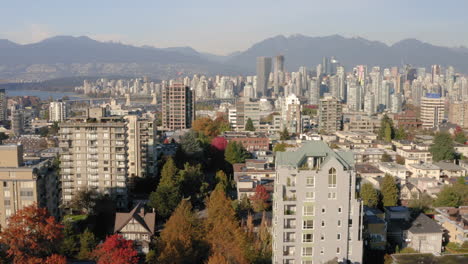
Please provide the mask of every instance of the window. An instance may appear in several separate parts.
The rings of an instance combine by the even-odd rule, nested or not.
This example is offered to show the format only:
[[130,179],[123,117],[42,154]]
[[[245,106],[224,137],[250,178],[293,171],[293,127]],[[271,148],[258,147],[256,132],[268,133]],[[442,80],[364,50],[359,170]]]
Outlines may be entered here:
[[341,240],[341,234],[339,232],[337,235],[337,239],[340,240]]
[[340,249],[341,248],[337,247],[337,252],[335,253],[339,254],[340,253]]
[[311,260],[304,260],[303,259],[302,264],[313,264],[313,261]]
[[321,225],[323,227],[325,227],[325,222],[326,221],[322,220]]
[[313,225],[313,220],[304,220],[303,223],[303,229],[313,229],[314,223]]
[[8,182],[4,181],[3,183],[3,187],[8,187]]
[[325,239],[324,235],[322,233],[321,235],[321,241],[324,241]]
[[325,207],[322,207],[322,213],[325,213],[326,211]]
[[304,243],[308,243],[313,242],[313,234],[303,234],[303,241]]
[[330,199],[335,200],[337,195],[336,192],[329,192],[328,195],[328,199]]
[[4,190],[4,197],[10,197],[10,190]]
[[313,216],[314,214],[314,206],[312,205],[305,205],[303,208],[303,215],[306,216]]
[[320,254],[324,254],[325,249],[322,247],[320,253]]
[[10,206],[11,202],[10,200],[4,200],[4,205],[6,206]]
[[311,247],[303,247],[302,250],[302,256],[312,256],[313,250],[313,248]]
[[342,213],[342,207],[339,207],[338,209],[338,213]]
[[336,186],[336,169],[334,168],[330,168],[328,176],[328,187],[331,188],[335,188]]
[[314,192],[308,191],[310,192],[306,192],[306,199],[310,200],[314,199]]
[[306,180],[306,186],[310,187],[314,187],[314,177],[307,177]]

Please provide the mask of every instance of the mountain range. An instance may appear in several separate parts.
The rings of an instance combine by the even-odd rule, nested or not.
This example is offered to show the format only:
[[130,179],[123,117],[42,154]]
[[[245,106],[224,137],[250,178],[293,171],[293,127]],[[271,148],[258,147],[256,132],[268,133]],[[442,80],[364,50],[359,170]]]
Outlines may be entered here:
[[255,74],[256,56],[274,56],[280,54],[285,55],[285,66],[288,71],[295,71],[301,66],[314,67],[321,62],[324,56],[333,56],[349,71],[353,65],[362,64],[381,67],[400,66],[407,64],[429,68],[431,64],[452,65],[460,72],[468,74],[468,49],[464,47],[453,48],[437,46],[414,39],[406,39],[391,45],[376,41],[370,41],[363,38],[346,38],[339,35],[320,37],[312,37],[296,34],[288,37],[281,35],[266,39],[255,44],[247,50],[223,56],[199,52],[190,47],[155,48],[147,46],[139,47],[112,42],[100,42],[86,37],[56,36],[37,43],[22,45],[4,39],[0,40],[0,79],[15,80],[41,80],[77,76],[148,76],[158,79],[172,78],[179,75],[206,74],[210,75],[219,74]]

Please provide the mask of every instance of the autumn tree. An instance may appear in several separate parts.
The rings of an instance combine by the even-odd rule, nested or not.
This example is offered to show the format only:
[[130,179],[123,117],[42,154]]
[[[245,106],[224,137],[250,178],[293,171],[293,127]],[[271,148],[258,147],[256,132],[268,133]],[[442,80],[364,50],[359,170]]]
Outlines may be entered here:
[[240,142],[232,141],[230,141],[227,146],[225,152],[225,160],[231,164],[239,163],[243,163],[250,155]]
[[159,244],[160,252],[157,263],[162,264],[180,263],[179,264],[201,263],[205,256],[206,249],[202,240],[203,234],[200,221],[192,211],[192,207],[189,201],[182,200],[172,215],[166,223],[164,228],[161,233]]
[[250,214],[247,221],[248,235],[250,239],[251,247],[253,250],[249,252],[253,255],[249,257],[252,261],[252,263],[270,263],[272,255],[272,236],[270,230],[271,224],[269,220],[267,220],[266,214],[267,213],[263,212],[262,219],[257,233],[253,232],[253,228],[254,228],[251,215]]
[[404,157],[400,155],[396,155],[396,160],[395,160],[397,164],[404,165],[405,165],[405,159]]
[[270,199],[270,195],[267,191],[264,185],[257,185],[255,189],[255,194],[250,198],[252,202],[254,211],[259,212],[263,211],[267,209],[269,205],[268,202],[269,197]]
[[226,138],[222,137],[216,137],[211,141],[211,145],[215,150],[220,151],[224,151],[226,148],[228,144]]
[[234,209],[231,205],[231,201],[227,198],[225,193],[220,189],[215,189],[207,200],[206,204],[208,215],[205,221],[206,239],[210,246],[212,255],[221,255],[230,263],[236,263],[243,264],[249,263],[246,257],[245,251],[246,249],[246,238],[244,233],[240,227],[236,218]]
[[386,174],[383,180],[382,187],[381,186],[382,200],[383,206],[396,206],[398,202],[398,196],[399,198],[398,189],[394,177],[389,174]]
[[245,130],[248,131],[255,131],[255,128],[253,122],[251,118],[248,118],[245,125]]
[[364,183],[361,187],[360,193],[360,197],[363,201],[363,205],[374,208],[378,206],[379,200],[378,192],[375,189],[371,183]]
[[121,235],[117,234],[113,234],[115,235],[108,236],[105,241],[96,248],[92,253],[92,255],[97,262],[97,264],[137,264],[139,260],[138,253],[134,247],[133,241],[124,239]]
[[229,189],[230,185],[228,177],[224,172],[225,171],[220,170],[218,171],[217,171],[215,176],[217,184],[216,188],[220,188],[225,192],[227,193]]
[[7,246],[7,256],[12,258],[14,264],[32,263],[30,264],[48,263],[52,260],[62,261],[63,257],[53,255],[58,251],[62,234],[62,225],[56,222],[54,217],[49,215],[45,208],[38,208],[36,204],[33,204],[17,211],[16,213],[10,217],[8,224],[2,231],[0,238],[0,243]]
[[230,264],[227,260],[222,254],[216,253],[214,255],[210,256],[206,264]]
[[430,147],[429,150],[431,153],[435,162],[443,160],[453,160],[455,157],[455,153],[453,141],[449,133],[439,133],[434,137],[433,143]]
[[391,156],[385,152],[381,157],[381,162],[391,162],[393,161]]

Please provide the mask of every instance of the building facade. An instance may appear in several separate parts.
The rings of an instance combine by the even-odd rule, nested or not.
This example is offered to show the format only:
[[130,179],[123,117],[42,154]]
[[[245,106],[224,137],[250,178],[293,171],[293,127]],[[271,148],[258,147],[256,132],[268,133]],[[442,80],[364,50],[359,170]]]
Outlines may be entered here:
[[320,100],[319,111],[319,130],[328,133],[332,133],[341,130],[343,117],[342,114],[342,105],[339,100],[335,98],[330,96],[326,96],[326,97]]
[[449,106],[448,121],[451,123],[458,125],[463,129],[467,129],[468,127],[468,102],[452,102]]
[[258,57],[257,60],[256,68],[257,72],[257,88],[256,90],[259,96],[260,97],[265,96],[267,95],[267,91],[269,80],[269,76],[271,72],[272,61],[270,57]]
[[317,263],[324,263],[335,258],[342,262],[348,260],[352,263],[361,263],[363,251],[362,228],[362,206],[355,196],[356,181],[352,154],[348,152],[336,152],[331,149],[323,141],[311,141],[303,144],[299,149],[277,153],[276,166],[276,173],[273,210],[273,264],[296,263],[308,264]]
[[51,102],[49,106],[49,121],[52,122],[63,122],[67,117],[67,110],[66,103],[64,102]]
[[0,89],[0,122],[7,120],[7,102],[6,98],[5,89]]
[[195,102],[195,98],[193,90],[183,84],[179,83],[174,83],[168,86],[165,86],[162,96],[162,125],[164,129],[169,130],[174,130],[191,128],[193,120],[195,119],[195,108],[194,106]]
[[444,119],[445,113],[445,99],[438,94],[426,94],[421,100],[421,109],[420,113],[421,117],[422,125],[423,128],[428,129],[436,127],[440,125]]

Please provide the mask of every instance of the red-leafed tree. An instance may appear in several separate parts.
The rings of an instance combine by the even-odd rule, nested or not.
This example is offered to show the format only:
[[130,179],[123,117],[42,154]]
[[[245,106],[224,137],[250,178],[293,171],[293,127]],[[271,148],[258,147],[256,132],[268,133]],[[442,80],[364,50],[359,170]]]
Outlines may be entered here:
[[92,254],[95,258],[98,264],[137,264],[139,260],[133,241],[124,239],[120,234],[116,234],[107,237],[106,240],[95,249]]
[[219,151],[223,151],[225,150],[227,145],[228,145],[228,141],[223,137],[215,137],[211,142],[211,146],[215,149]]
[[65,256],[60,256],[62,255],[53,254],[55,255],[52,255],[46,259],[45,264],[67,264],[67,260]]
[[252,202],[254,211],[258,212],[266,210],[269,206],[268,201],[270,197],[270,195],[267,191],[264,185],[257,185],[255,189],[255,194],[250,198]]
[[51,258],[58,259],[63,257],[52,255],[55,253],[62,237],[62,230],[63,226],[56,222],[54,217],[49,215],[45,208],[39,208],[34,204],[17,211],[15,215],[11,216],[8,224],[3,230],[0,237],[0,243],[7,245],[7,256],[11,258],[15,264],[26,263],[30,264],[43,263],[52,263],[47,261]]

